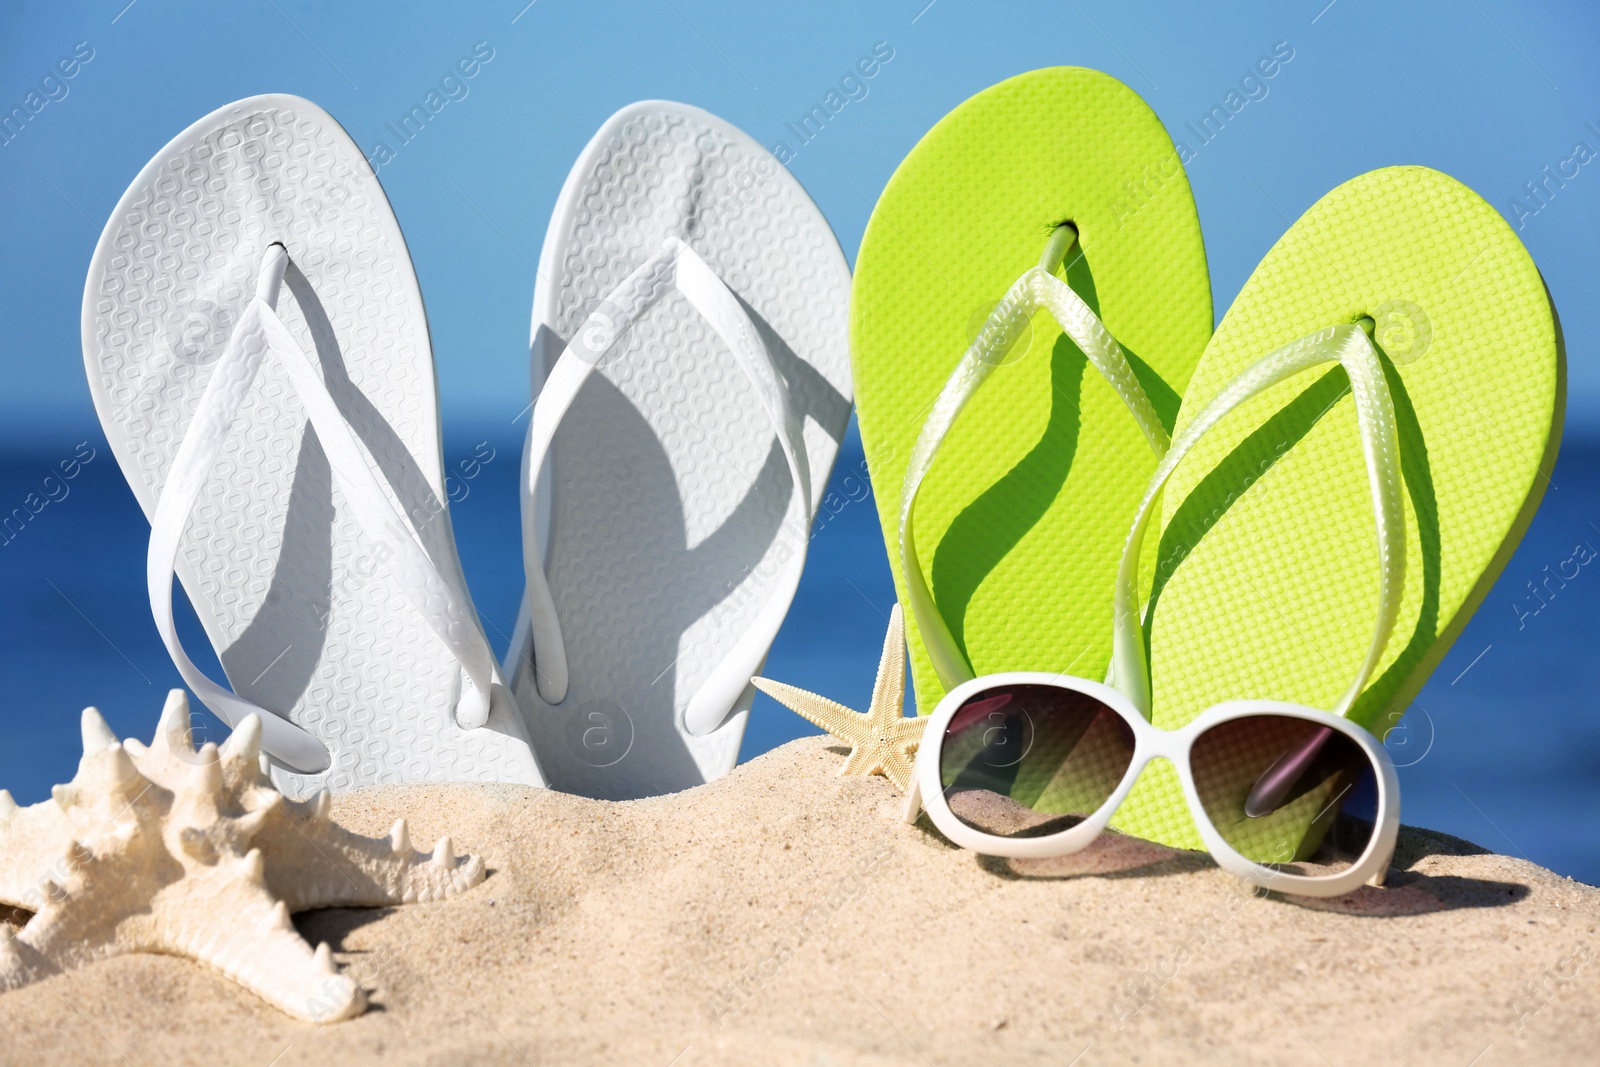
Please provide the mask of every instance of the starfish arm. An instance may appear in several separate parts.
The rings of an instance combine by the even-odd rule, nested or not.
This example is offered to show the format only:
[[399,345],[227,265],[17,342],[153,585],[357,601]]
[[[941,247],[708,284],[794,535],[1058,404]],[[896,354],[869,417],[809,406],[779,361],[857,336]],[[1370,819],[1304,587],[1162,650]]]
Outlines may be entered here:
[[18,936],[0,935],[0,992],[17,989],[54,974],[57,970],[44,956]]
[[14,936],[13,941],[25,958],[31,957],[48,971],[65,971],[120,954],[127,949],[119,941],[119,922],[124,916],[91,895],[67,899],[56,896]]
[[902,608],[897,603],[892,609],[875,682],[869,716],[876,720],[880,718],[889,719],[900,717],[903,713],[905,688],[905,667],[906,651]]
[[9,804],[10,795],[6,792],[0,800],[0,855],[5,859],[0,865],[0,904],[37,912],[40,907],[39,883],[46,877],[62,878],[58,869],[62,857],[68,855],[72,841],[72,831],[65,813],[52,799],[22,809]]
[[862,745],[853,749],[847,758],[839,773],[842,776],[856,775],[863,776],[878,773],[881,769],[881,752],[876,746]]
[[753,684],[760,690],[831,735],[852,743],[864,737],[867,726],[865,717],[839,703],[787,684],[757,677],[752,679]]
[[141,934],[146,917],[141,902],[159,892],[164,878],[141,865],[131,868],[120,855],[98,856],[74,841],[40,881],[28,906],[36,912],[13,938],[14,945],[37,973],[65,971],[143,947]]
[[260,875],[261,854],[254,852],[243,858],[229,858],[203,872],[191,872],[188,878],[206,892],[207,908],[197,909],[174,898],[159,926],[161,936],[151,949],[205,963],[291,1016],[306,1022],[325,1023],[353,1017],[366,1009],[365,994],[355,980],[338,972],[325,945],[314,951],[293,928],[287,908],[273,899]]
[[882,773],[891,780],[902,793],[909,792],[913,761],[909,755],[898,753],[890,753],[883,758],[883,764]]
[[442,900],[480,884],[486,877],[485,863],[478,854],[456,858],[447,838],[430,854],[413,851],[403,830],[388,838],[375,839],[356,834],[330,821],[325,800],[314,799],[306,802],[279,800],[253,837],[266,859],[266,885],[293,912],[326,907],[377,907]]

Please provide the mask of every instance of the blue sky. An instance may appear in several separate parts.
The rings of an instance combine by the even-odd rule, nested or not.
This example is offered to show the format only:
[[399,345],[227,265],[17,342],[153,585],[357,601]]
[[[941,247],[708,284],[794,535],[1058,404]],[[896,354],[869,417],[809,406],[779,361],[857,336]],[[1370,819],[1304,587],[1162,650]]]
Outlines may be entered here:
[[[1334,0],[1213,6],[1118,2],[988,5],[962,0],[786,5],[649,0],[611,7],[561,0],[455,4],[241,0],[210,4],[147,0],[80,3],[8,1],[0,18],[0,109],[48,101],[0,150],[0,436],[65,436],[94,420],[81,368],[77,321],[84,274],[100,228],[124,187],[162,143],[206,112],[248,94],[286,90],[318,101],[371,153],[383,141],[394,153],[379,170],[417,261],[435,340],[447,431],[477,434],[508,424],[526,403],[525,349],[534,267],[548,214],[574,155],[608,114],[636,98],[672,97],[716,111],[769,145],[786,142],[793,169],[823,208],[852,259],[873,201],[899,160],[934,121],[973,92],[1018,72],[1055,63],[1107,70],[1143,94],[1177,138],[1232,91],[1248,103],[1188,164],[1207,240],[1219,317],[1263,253],[1297,215],[1339,181],[1383,164],[1426,163],[1463,179],[1514,221],[1545,275],[1563,321],[1571,366],[1571,432],[1600,435],[1600,312],[1593,297],[1593,242],[1600,229],[1600,161],[1584,165],[1539,203],[1524,188],[1565,163],[1580,140],[1600,153],[1599,15],[1580,2]],[[834,90],[848,102],[817,138],[802,147],[789,127]],[[419,136],[403,146],[389,127],[434,90],[447,102]],[[1266,83],[1240,83],[1282,41],[1294,56]],[[493,53],[472,78],[440,88],[441,79],[476,48]],[[839,85],[874,48],[893,53],[870,79]],[[77,46],[94,54],[67,79],[50,80]]]

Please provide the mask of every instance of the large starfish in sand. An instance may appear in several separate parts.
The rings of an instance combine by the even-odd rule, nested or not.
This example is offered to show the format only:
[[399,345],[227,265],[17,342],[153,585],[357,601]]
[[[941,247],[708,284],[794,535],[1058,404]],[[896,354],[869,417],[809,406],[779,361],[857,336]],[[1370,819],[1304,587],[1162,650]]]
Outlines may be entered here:
[[852,750],[840,770],[840,775],[885,775],[904,793],[908,789],[915,755],[926,721],[923,717],[904,717],[905,671],[904,623],[901,608],[896,603],[891,614],[869,711],[860,714],[834,701],[790,685],[758,677],[751,680],[756,687],[817,726],[850,745]]
[[388,839],[366,839],[331,822],[327,791],[305,802],[289,800],[272,787],[260,755],[260,721],[254,714],[241,722],[223,746],[193,747],[186,695],[177,689],[169,696],[152,745],[118,741],[95,708],[83,712],[84,754],[73,782],[55,787],[52,799],[21,809],[0,789],[0,903],[36,913],[14,937],[0,928],[0,993],[62,971],[123,953],[150,952],[184,956],[209,965],[287,1013],[309,1022],[330,1022],[360,1014],[367,1004],[363,990],[338,970],[325,943],[313,951],[290,922],[290,912],[326,907],[371,907],[445,899],[485,880],[484,861],[474,854],[459,862],[448,836],[428,855],[413,851],[403,818]]

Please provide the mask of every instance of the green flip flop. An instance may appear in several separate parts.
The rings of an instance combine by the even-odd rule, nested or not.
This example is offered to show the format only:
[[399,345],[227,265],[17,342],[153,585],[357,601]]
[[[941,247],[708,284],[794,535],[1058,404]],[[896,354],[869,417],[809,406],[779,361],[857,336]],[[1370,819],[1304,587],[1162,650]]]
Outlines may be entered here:
[[1130,88],[1100,72],[1059,66],[1013,77],[966,100],[926,134],[893,174],[868,223],[858,258],[851,300],[852,365],[861,432],[901,602],[908,606],[907,635],[917,707],[929,712],[948,688],[976,673],[1032,669],[1098,675],[1110,660],[1112,636],[1106,617],[1126,528],[1167,440],[1180,399],[1213,326],[1206,258],[1191,192],[1172,142],[1154,113]]
[[[1405,580],[1394,635],[1346,715],[1381,736],[1397,722],[1503,568],[1533,515],[1555,461],[1564,407],[1565,363],[1557,320],[1539,272],[1509,225],[1474,192],[1442,173],[1409,165],[1373,171],[1338,186],[1308,210],[1263,259],[1216,331],[1188,385],[1176,427],[1178,434],[1239,373],[1269,351],[1323,328],[1368,320],[1393,400],[1404,486]],[[1373,539],[1373,509],[1348,376],[1339,367],[1282,382],[1244,404],[1210,431],[1177,468],[1161,499],[1162,535],[1145,574],[1151,589],[1146,608],[1152,722],[1175,729],[1212,704],[1238,698],[1281,700],[1335,708],[1368,650],[1383,571]],[[1202,848],[1171,764],[1150,766],[1112,823],[1128,833],[1177,847]]]

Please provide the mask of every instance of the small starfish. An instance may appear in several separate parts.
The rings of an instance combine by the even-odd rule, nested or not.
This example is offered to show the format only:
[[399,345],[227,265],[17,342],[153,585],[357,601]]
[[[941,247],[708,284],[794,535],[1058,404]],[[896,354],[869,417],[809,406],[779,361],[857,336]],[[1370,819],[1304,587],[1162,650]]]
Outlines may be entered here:
[[840,775],[885,775],[904,793],[909,787],[913,761],[926,721],[923,717],[904,717],[905,669],[904,623],[901,608],[896,603],[891,615],[869,709],[864,715],[828,699],[793,686],[759,677],[751,679],[756,687],[833,736],[851,745],[851,751],[840,771]]

